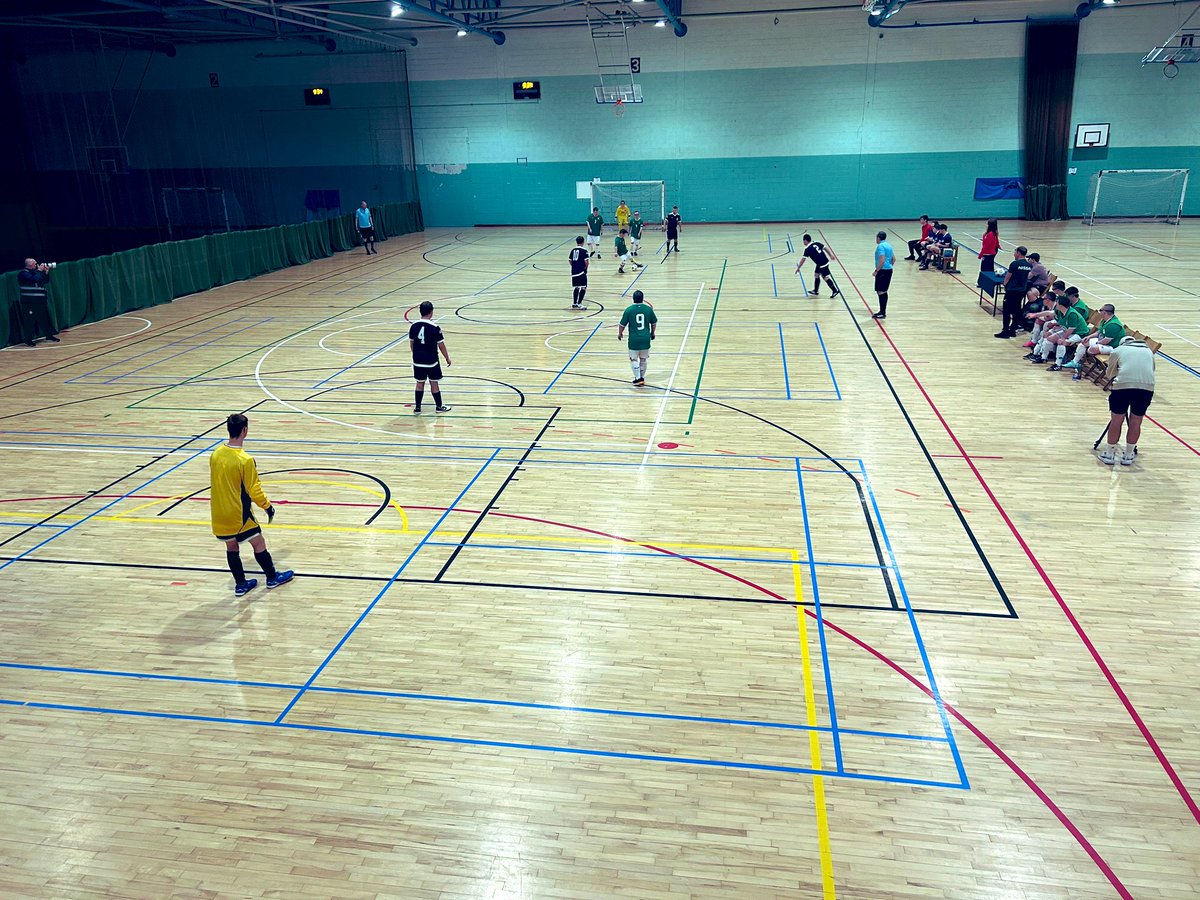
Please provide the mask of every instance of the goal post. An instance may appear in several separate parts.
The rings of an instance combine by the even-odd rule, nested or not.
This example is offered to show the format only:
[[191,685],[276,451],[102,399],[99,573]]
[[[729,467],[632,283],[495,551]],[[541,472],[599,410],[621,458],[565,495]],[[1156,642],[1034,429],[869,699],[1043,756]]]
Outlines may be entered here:
[[615,212],[622,200],[626,201],[631,217],[634,212],[639,212],[648,229],[662,229],[666,214],[664,181],[605,181],[593,180],[591,184],[591,205],[599,208],[606,223],[615,228]]
[[1087,209],[1082,221],[1086,225],[1093,225],[1100,221],[1143,221],[1179,224],[1182,215],[1189,174],[1189,169],[1112,169],[1098,171],[1091,177]]

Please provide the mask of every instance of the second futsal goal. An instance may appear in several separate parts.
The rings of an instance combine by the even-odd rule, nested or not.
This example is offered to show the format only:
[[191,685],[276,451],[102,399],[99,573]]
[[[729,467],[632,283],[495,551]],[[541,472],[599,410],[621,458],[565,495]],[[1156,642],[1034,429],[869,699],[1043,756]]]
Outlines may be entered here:
[[642,219],[650,229],[662,229],[666,214],[665,181],[592,181],[591,186],[592,207],[598,207],[605,222],[615,226],[615,212],[622,200],[626,203],[631,215],[640,211]]
[[1102,170],[1092,176],[1087,206],[1083,221],[1086,226],[1106,221],[1145,221],[1178,224],[1182,215],[1189,174],[1189,169],[1125,169],[1121,170]]

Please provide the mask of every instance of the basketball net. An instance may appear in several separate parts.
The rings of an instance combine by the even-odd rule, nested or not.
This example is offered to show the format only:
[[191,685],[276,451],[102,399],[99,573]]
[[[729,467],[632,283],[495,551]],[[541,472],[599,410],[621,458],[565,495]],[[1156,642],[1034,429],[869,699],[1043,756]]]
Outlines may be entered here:
[[625,109],[623,99],[618,98],[613,105],[614,109],[614,116],[618,118],[624,117]]

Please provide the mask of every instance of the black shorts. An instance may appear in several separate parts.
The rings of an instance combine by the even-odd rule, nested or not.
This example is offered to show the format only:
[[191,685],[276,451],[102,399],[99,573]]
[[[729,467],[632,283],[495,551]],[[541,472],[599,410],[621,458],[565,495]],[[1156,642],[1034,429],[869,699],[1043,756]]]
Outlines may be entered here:
[[586,273],[575,275],[571,277],[572,286],[577,287],[586,287],[588,282]]
[[440,363],[430,367],[421,367],[414,365],[413,369],[414,377],[417,381],[422,381],[426,380],[439,381],[442,377],[442,373]]
[[364,241],[369,240],[375,240],[375,231],[374,227],[359,227],[360,236]]
[[235,540],[239,543],[243,542],[257,535],[261,534],[261,527],[256,524],[251,527],[235,535],[223,536],[216,536],[218,540],[223,541]]
[[831,276],[830,268],[829,264],[815,266],[815,271],[818,276],[827,278]]
[[888,291],[892,277],[893,270],[889,269],[881,269],[875,274],[874,285],[874,290],[879,293]]
[[1150,390],[1132,388],[1122,389],[1118,388],[1112,391],[1109,396],[1109,409],[1112,414],[1123,415],[1144,416],[1150,406],[1154,392]]
[[666,236],[668,240],[672,240],[677,241],[678,237],[678,231],[670,231],[669,229]]

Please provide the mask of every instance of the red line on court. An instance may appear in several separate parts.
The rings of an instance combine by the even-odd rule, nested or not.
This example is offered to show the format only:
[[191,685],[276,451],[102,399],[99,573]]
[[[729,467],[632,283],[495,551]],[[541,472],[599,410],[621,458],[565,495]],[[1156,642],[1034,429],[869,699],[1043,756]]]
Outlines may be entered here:
[[1000,456],[976,455],[968,455],[965,457],[961,454],[930,454],[935,458],[958,459],[966,458],[978,460],[1002,460],[1006,457]]
[[1151,422],[1189,450],[1194,454],[1200,456],[1200,450],[1198,450],[1186,441],[1168,429],[1156,420],[1147,415],[1145,418]]
[[[977,467],[929,394],[880,320],[874,320],[879,330],[909,374],[914,383],[973,473],[995,508],[1042,580],[1150,748],[1196,822],[1200,825],[1200,808],[1101,654],[1092,641],[1073,611],[1035,555]],[[844,264],[838,259],[839,265],[867,309],[872,309]]]
[[902,489],[896,488],[895,491],[906,494],[913,497],[918,497],[922,496],[913,492]]

